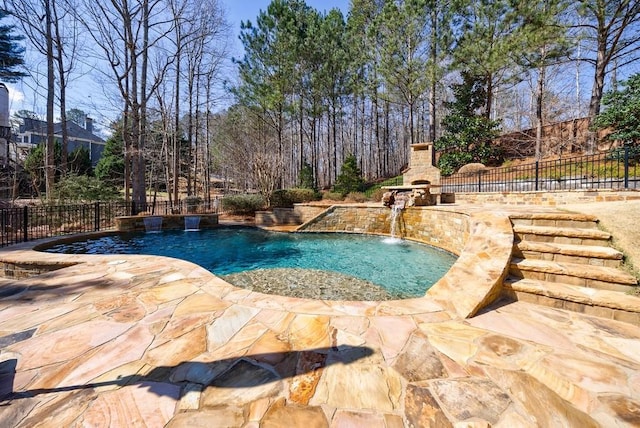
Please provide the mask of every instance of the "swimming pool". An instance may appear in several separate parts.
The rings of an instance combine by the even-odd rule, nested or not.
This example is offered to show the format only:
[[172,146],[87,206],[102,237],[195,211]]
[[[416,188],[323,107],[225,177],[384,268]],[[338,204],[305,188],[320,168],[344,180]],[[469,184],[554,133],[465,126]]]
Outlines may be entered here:
[[447,272],[456,259],[451,253],[420,243],[368,235],[333,233],[277,233],[249,227],[221,227],[194,232],[166,231],[158,233],[138,233],[116,234],[57,244],[44,250],[48,252],[75,254],[147,254],[174,257],[194,262],[237,286],[267,293],[330,300],[387,300],[423,296],[428,289]]

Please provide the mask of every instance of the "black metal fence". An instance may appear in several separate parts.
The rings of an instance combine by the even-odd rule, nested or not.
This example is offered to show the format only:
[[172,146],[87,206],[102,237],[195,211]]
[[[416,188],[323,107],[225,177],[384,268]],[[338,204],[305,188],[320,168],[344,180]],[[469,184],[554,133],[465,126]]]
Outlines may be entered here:
[[640,189],[640,151],[634,146],[625,146],[603,153],[545,161],[539,161],[534,163],[503,167],[466,174],[455,174],[441,179],[442,192],[452,193],[459,192],[515,192],[538,191],[615,189]]
[[[115,227],[115,217],[135,215],[140,211],[133,203],[115,202],[97,202],[89,204],[85,204],[52,206],[48,205],[7,208],[0,209],[0,247],[31,240],[68,234],[106,230]],[[172,204],[167,201],[156,202],[147,206],[145,211],[155,215],[195,213],[218,213],[219,199],[215,199],[210,203],[191,203],[187,201],[181,201]]]

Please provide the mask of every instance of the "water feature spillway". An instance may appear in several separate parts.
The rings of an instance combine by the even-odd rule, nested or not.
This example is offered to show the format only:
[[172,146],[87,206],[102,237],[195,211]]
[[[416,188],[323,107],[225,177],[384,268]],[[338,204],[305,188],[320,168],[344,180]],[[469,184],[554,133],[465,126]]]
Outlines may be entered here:
[[396,239],[400,239],[402,236],[398,236],[400,231],[400,224],[402,212],[403,208],[404,210],[405,205],[404,201],[398,201],[391,206],[390,223],[390,232],[391,238]]
[[200,216],[186,216],[184,217],[185,227],[184,231],[197,231],[199,230]]
[[160,216],[149,216],[143,218],[143,222],[145,227],[145,231],[148,232],[160,232],[162,229],[162,224],[163,218]]

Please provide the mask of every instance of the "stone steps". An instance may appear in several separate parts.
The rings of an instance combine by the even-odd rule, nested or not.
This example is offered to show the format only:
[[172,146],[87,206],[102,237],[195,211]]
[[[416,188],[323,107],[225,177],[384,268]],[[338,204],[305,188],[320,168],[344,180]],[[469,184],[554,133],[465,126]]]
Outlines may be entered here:
[[625,292],[632,291],[637,284],[637,279],[633,276],[619,269],[603,266],[587,266],[580,264],[567,262],[563,263],[553,261],[530,259],[524,259],[512,258],[509,271],[511,275],[521,278],[540,280],[552,282],[557,282],[586,287]]
[[640,326],[640,296],[621,293],[617,291],[604,290],[554,282],[518,278],[510,276],[506,278],[503,284],[503,294],[513,299],[580,312],[590,315],[627,322]]
[[623,257],[622,253],[610,247],[590,245],[592,246],[569,244],[564,244],[548,242],[526,241],[515,242],[513,255],[518,258],[547,260],[559,262],[566,262],[596,266],[604,266],[616,268],[620,267],[622,263]]
[[562,227],[546,226],[524,225],[514,225],[513,229],[517,240],[524,241],[547,242],[563,244],[580,245],[608,245],[611,235],[607,232],[592,228]]
[[521,213],[511,214],[510,218],[514,226],[541,226],[565,228],[585,228],[596,229],[598,221],[597,217],[584,214],[570,213],[562,213],[557,212],[553,213]]
[[510,298],[587,313],[598,316],[640,324],[640,297],[629,295],[638,289],[638,279],[621,269],[623,254],[609,246],[611,235],[597,228],[597,218],[587,215],[568,213],[530,213],[511,216],[515,239],[509,274],[503,285],[503,294]]

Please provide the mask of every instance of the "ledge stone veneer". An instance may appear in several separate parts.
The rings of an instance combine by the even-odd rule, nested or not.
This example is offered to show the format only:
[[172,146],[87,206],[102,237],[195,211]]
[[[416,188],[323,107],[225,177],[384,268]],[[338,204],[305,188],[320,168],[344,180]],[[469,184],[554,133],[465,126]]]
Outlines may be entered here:
[[257,226],[266,227],[281,225],[299,225],[308,221],[314,218],[332,206],[331,204],[294,204],[294,208],[275,208],[271,211],[256,211],[255,220]]
[[455,196],[457,204],[484,204],[507,205],[522,205],[555,206],[584,203],[614,201],[640,200],[640,191],[636,189],[620,190],[598,189],[600,190],[580,190],[509,192],[456,193]]
[[199,228],[204,229],[216,227],[218,226],[218,214],[178,214],[174,215],[130,216],[117,217],[115,220],[116,226],[116,230],[121,232],[140,231],[145,231],[144,220],[145,217],[163,217],[162,229],[169,230],[180,230],[185,228],[184,219],[186,217],[196,216],[200,217],[200,221]]
[[[500,297],[503,280],[507,274],[514,240],[510,220],[506,214],[496,213],[469,212],[448,207],[411,207],[402,211],[400,222],[402,237],[442,248],[458,255],[458,259],[447,273],[429,289],[426,295],[462,318],[469,318]],[[331,208],[298,228],[301,232],[345,232],[389,235],[390,231],[390,209],[378,206],[340,205]],[[412,269],[418,269],[418,266],[408,266]]]

